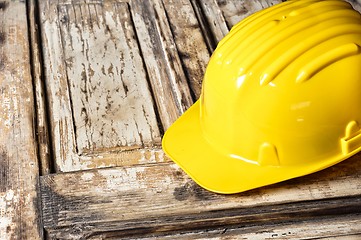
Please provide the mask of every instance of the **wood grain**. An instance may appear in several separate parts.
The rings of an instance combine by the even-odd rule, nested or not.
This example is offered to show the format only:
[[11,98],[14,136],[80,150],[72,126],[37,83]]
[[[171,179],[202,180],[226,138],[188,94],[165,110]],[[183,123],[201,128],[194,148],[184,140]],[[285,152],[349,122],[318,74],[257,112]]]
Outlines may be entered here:
[[[129,239],[158,239],[160,238],[165,240],[172,239],[197,239],[201,240],[210,239],[241,239],[245,240],[262,239],[278,239],[297,240],[301,239],[348,240],[359,240],[361,237],[361,214],[348,214],[339,216],[319,217],[316,216],[307,220],[298,218],[290,221],[278,222],[273,220],[261,225],[244,226],[240,225],[230,226],[221,226],[213,228],[204,229],[189,231],[181,231],[177,233],[158,235],[153,235],[135,237]],[[96,236],[90,239],[116,239],[116,233],[111,233]]]
[[162,0],[134,0],[130,2],[134,24],[137,31],[137,35],[141,47],[155,99],[158,109],[161,122],[165,131],[186,109],[192,105],[193,101],[188,85],[186,76],[183,70],[180,58],[178,54],[176,45],[174,41],[170,27],[164,8]]
[[38,190],[39,172],[35,142],[36,138],[34,134],[34,105],[32,80],[31,76],[26,8],[26,3],[19,1],[0,1],[0,8],[0,123],[0,239],[42,239],[41,215],[39,210],[40,204],[40,199],[38,199]]
[[54,160],[54,168],[58,171],[64,171],[74,169],[80,165],[77,151],[74,126],[72,112],[71,100],[68,83],[64,56],[61,39],[61,31],[60,33],[57,5],[51,4],[47,1],[40,1],[40,24],[43,58],[44,64],[43,64],[47,98],[48,102],[50,130],[49,130],[52,141],[52,148]]
[[[161,133],[193,103],[191,91],[188,85],[188,78],[194,96],[198,97],[200,93],[201,83],[209,53],[205,45],[194,14],[189,16],[189,21],[180,21],[175,18],[169,23],[163,3],[159,1],[147,1],[126,3],[117,1],[104,1],[70,2],[72,1],[50,2],[40,2],[42,38],[45,64],[44,68],[49,106],[52,143],[55,160],[55,170],[60,171],[72,171],[105,166],[96,164],[96,158],[92,163],[89,157],[114,154],[112,163],[110,156],[107,166],[113,166],[119,163],[117,152],[159,146]],[[172,16],[181,3],[169,3],[168,11]],[[184,8],[187,14],[193,14],[189,3]],[[188,41],[180,41],[190,34],[195,36]],[[196,55],[191,58],[185,52]],[[199,47],[197,51],[195,44]]]
[[212,52],[214,51],[219,41],[227,34],[229,30],[227,26],[226,21],[218,4],[216,0],[202,1],[194,0],[190,0],[199,22],[200,27],[205,37],[205,41],[209,50]]
[[28,0],[28,15],[31,55],[31,67],[34,87],[35,95],[35,108],[36,112],[35,116],[36,122],[36,131],[38,151],[39,158],[40,162],[39,166],[41,175],[49,174],[51,170],[51,166],[52,164],[50,142],[48,126],[48,121],[46,101],[46,97],[43,74],[42,65],[42,61],[41,48],[39,38],[39,27],[37,22],[38,18],[38,8],[36,0]]
[[127,3],[110,3],[105,5],[95,4],[74,4],[62,5],[58,7],[59,14],[62,46],[64,53],[67,76],[69,82],[78,153],[102,149],[107,149],[132,146],[133,147],[141,147],[160,143],[160,136],[152,99],[149,89],[143,64],[138,47]]
[[206,67],[210,57],[210,52],[209,52],[195,13],[191,3],[189,0],[163,0],[164,5],[168,20],[170,24],[174,40],[182,63],[184,67],[184,70],[190,86],[194,99],[198,99],[200,96],[202,82]]
[[[44,61],[49,63],[44,66],[48,93],[54,155],[56,171],[74,171],[91,167],[97,167],[96,162],[89,162],[89,156],[114,153],[160,145],[160,131],[153,99],[148,82],[148,77],[139,47],[138,41],[128,3],[114,1],[73,3],[68,1],[67,3],[47,2],[41,3],[42,33]],[[115,154],[113,159],[119,159],[119,155]],[[119,162],[115,160],[110,165]]]
[[141,234],[161,234],[168,232],[195,229],[205,229],[227,225],[237,225],[246,226],[269,223],[269,221],[292,221],[296,215],[299,221],[325,216],[355,214],[361,213],[361,154],[350,159],[323,171],[311,175],[239,194],[231,195],[221,195],[212,193],[199,187],[182,172],[175,164],[169,163],[123,168],[99,169],[73,173],[67,173],[45,176],[41,180],[42,198],[43,202],[44,226],[50,235],[59,238],[80,237],[89,237],[97,234],[116,233],[118,237],[131,236],[136,233]]
[[244,18],[250,15],[255,12],[282,2],[281,0],[269,0],[249,1],[245,1],[223,0],[217,0],[217,2],[221,10],[226,21],[227,25],[229,29],[234,25]]

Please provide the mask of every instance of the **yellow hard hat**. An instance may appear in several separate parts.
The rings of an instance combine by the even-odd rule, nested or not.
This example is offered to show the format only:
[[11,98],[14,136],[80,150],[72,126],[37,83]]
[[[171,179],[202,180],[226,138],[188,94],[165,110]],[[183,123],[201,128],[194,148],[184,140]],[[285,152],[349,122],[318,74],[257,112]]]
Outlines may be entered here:
[[163,149],[193,180],[206,189],[220,193],[236,193],[275,183],[319,171],[352,156],[361,150],[361,16],[346,2],[335,0],[318,1],[310,0],[301,0],[282,3],[256,13],[238,23],[218,45],[210,60],[204,77],[201,98],[189,109],[167,130],[163,139]]

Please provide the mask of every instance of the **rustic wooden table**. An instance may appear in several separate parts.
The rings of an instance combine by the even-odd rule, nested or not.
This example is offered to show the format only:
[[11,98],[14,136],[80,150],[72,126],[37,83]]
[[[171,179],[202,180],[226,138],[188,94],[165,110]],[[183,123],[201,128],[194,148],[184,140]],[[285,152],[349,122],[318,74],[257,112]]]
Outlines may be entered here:
[[[279,2],[279,0],[37,0],[1,0],[0,6],[0,239],[122,239],[126,238],[199,239],[361,239],[361,154],[328,169],[311,175],[235,195],[219,195],[204,190],[192,182],[161,150],[161,137],[170,124],[199,97],[202,79],[208,60],[217,43],[235,23],[251,13]],[[353,1],[353,6],[360,11],[360,3]]]

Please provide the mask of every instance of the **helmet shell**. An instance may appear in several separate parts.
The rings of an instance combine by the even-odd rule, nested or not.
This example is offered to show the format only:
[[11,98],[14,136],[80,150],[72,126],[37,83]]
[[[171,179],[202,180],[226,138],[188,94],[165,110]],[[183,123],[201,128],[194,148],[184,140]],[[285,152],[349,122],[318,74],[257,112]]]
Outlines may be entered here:
[[222,193],[236,193],[316,172],[335,164],[361,151],[361,16],[348,3],[337,0],[316,1],[312,0],[287,1],[256,13],[238,23],[219,44],[212,56],[206,70],[200,99],[167,130],[162,142],[164,151],[201,186],[212,191]]

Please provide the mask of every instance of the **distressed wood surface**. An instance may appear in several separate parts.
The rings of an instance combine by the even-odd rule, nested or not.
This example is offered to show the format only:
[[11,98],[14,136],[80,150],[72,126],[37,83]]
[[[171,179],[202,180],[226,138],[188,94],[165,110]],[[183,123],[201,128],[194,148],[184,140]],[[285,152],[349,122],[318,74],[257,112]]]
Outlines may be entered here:
[[188,231],[194,229],[209,229],[221,226],[230,226],[235,225],[244,226],[269,224],[269,221],[282,222],[307,220],[316,217],[339,216],[361,213],[361,155],[357,155],[352,158],[326,170],[311,175],[239,194],[229,195],[214,194],[199,187],[191,180],[173,163],[156,164],[133,167],[90,170],[81,172],[56,174],[42,177],[41,182],[44,222],[44,226],[48,233],[55,238],[86,237],[100,235],[105,236],[114,234],[119,237],[129,237],[135,234],[162,234],[166,232]]
[[200,26],[197,20],[196,14],[192,6],[192,3],[188,0],[163,0],[163,2],[170,24],[174,40],[177,47],[178,53],[182,61],[187,78],[189,81],[190,88],[195,99],[199,98],[201,91],[201,86],[206,66],[209,60],[211,52],[208,51],[206,43],[204,40]]
[[200,27],[204,35],[204,38],[208,48],[212,53],[216,47],[218,42],[227,34],[229,30],[227,26],[226,22],[221,10],[218,5],[217,0],[201,1],[195,0],[191,0],[192,5],[198,19]]
[[[56,170],[65,169],[77,166],[80,164],[76,150],[76,145],[75,132],[72,113],[71,98],[70,98],[64,55],[61,41],[61,37],[58,17],[57,16],[57,6],[51,4],[47,1],[40,1],[40,24],[43,58],[44,63],[43,65],[47,97],[48,101],[48,109],[50,125],[50,129],[49,130],[51,139],[54,162],[54,167]],[[43,21],[44,15],[49,16],[50,17]]]
[[40,175],[50,174],[51,164],[51,152],[48,125],[46,100],[46,95],[44,85],[44,81],[42,68],[42,64],[41,47],[40,45],[38,28],[39,28],[37,21],[38,17],[38,8],[36,0],[30,0],[27,2],[28,6],[28,19],[30,31],[29,30],[30,37],[31,57],[31,61],[32,73],[35,95],[35,108],[36,112],[35,116],[36,122],[36,131],[39,160]]
[[[195,36],[194,40],[202,43],[200,30],[192,25],[198,26],[196,19],[192,14],[189,21],[175,22],[172,26],[180,48],[184,53],[180,58],[172,34],[172,30],[166,16],[163,3],[155,1],[148,1],[125,3],[116,1],[71,3],[72,2],[41,2],[42,35],[45,66],[44,65],[49,103],[52,136],[56,170],[61,171],[72,171],[96,167],[96,159],[93,163],[89,158],[92,154],[102,155],[147,147],[160,146],[160,134],[186,109],[193,103],[187,80],[188,75],[195,96],[199,96],[201,81],[209,55],[205,46],[199,51],[195,51],[194,41],[182,42],[178,40],[187,35],[181,31],[182,27]],[[168,9],[171,14],[180,4],[173,3],[172,8]],[[195,59],[185,55],[186,51],[196,54]],[[187,71],[184,71],[180,59],[184,61]],[[186,10],[191,13],[191,7],[189,3]],[[115,162],[109,162],[107,166],[113,166]],[[114,159],[118,158],[116,153]]]
[[[52,111],[51,115],[55,156],[58,170],[63,171],[78,170],[81,161],[79,157],[82,153],[135,149],[160,144],[160,133],[143,63],[137,42],[127,3],[110,2],[106,4],[71,4],[49,5],[57,12],[56,19],[50,20],[44,16],[46,20],[43,24],[43,40],[46,48],[54,48],[58,51],[54,54],[47,52],[44,59],[50,63],[49,69],[46,68],[49,97]],[[61,84],[55,83],[54,73],[59,72],[65,75],[57,75]],[[43,10],[43,14],[50,13]]]
[[[292,240],[307,239],[342,240],[357,240],[361,239],[361,214],[348,214],[350,215],[336,216],[332,216],[325,218],[316,217],[305,220],[295,220],[291,222],[280,222],[270,221],[264,225],[240,226],[223,226],[214,228],[177,233],[149,236],[141,238],[151,240],[160,238],[165,240],[172,239],[198,239],[202,240],[215,239],[248,239],[252,240],[257,239],[261,240],[266,239],[283,239]],[[103,239],[107,237],[117,238],[114,232],[113,234],[108,234],[100,235],[90,239]]]
[[26,3],[19,1],[0,1],[0,118],[0,239],[41,239],[42,235],[42,229],[40,215],[40,199],[38,199],[38,190],[39,173],[33,124],[34,118],[34,107],[33,90],[31,74],[30,63],[26,8]]
[[157,123],[151,95],[149,90],[145,72],[127,3],[115,3],[105,4],[77,4],[59,5],[58,10],[60,25],[62,46],[64,53],[67,76],[70,87],[71,100],[76,136],[78,154],[88,151],[126,147],[138,148],[145,146],[160,143],[160,135]]
[[161,123],[165,131],[187,108],[189,108],[193,102],[191,95],[178,53],[164,8],[162,0],[134,0],[129,2],[132,10],[134,25],[137,30],[137,34],[144,58],[149,76],[150,81],[157,105]]

